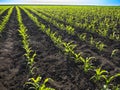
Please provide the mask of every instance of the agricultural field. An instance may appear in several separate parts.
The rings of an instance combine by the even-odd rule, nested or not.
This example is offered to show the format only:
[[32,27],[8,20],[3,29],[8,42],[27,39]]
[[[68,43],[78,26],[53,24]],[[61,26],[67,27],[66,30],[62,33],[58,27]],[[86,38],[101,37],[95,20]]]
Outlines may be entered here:
[[0,90],[120,90],[120,6],[0,6]]

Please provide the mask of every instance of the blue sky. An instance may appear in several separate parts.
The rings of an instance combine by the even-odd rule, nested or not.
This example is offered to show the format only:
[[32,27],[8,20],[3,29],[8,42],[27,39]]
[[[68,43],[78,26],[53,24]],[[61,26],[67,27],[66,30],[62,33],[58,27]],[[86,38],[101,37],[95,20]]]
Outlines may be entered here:
[[34,4],[69,4],[84,5],[120,5],[120,0],[0,0],[0,4],[27,4],[25,3]]

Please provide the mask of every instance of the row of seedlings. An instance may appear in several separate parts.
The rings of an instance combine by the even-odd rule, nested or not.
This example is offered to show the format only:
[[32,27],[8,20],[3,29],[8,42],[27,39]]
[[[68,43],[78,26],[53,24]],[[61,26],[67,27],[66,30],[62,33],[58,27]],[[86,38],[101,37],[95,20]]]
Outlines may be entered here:
[[11,7],[8,12],[6,16],[4,16],[3,20],[0,24],[0,34],[2,32],[5,27],[5,26],[7,23],[12,13],[13,9],[13,7]]
[[27,82],[25,82],[25,86],[29,86],[29,89],[40,90],[55,90],[55,89],[47,87],[46,88],[46,83],[50,80],[52,80],[50,78],[46,78],[42,84],[40,84],[40,83],[42,79],[42,77],[40,75],[36,76],[36,79],[34,75],[35,73],[35,69],[37,69],[37,67],[35,65],[35,60],[34,62],[35,58],[36,54],[37,56],[36,52],[35,52],[32,50],[31,49],[29,39],[29,35],[27,34],[27,30],[22,21],[21,13],[19,8],[17,7],[16,6],[17,12],[17,16],[20,28],[19,29],[20,36],[22,37],[22,41],[23,47],[25,51],[25,54],[24,54],[26,58],[27,62],[27,66],[29,67],[29,78]]
[[10,7],[5,7],[0,10],[0,15],[2,15],[5,11],[5,10],[9,8]]

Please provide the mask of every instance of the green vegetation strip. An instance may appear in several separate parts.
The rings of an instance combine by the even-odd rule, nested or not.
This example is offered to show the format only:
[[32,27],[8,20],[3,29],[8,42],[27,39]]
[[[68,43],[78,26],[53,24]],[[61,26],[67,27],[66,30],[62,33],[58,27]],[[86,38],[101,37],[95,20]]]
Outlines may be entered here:
[[17,11],[17,16],[20,28],[19,26],[20,30],[19,31],[21,37],[22,37],[23,48],[25,49],[26,53],[24,54],[27,60],[30,72],[32,74],[33,67],[34,63],[34,59],[36,55],[36,53],[35,53],[31,55],[31,54],[33,51],[32,52],[29,42],[28,38],[29,40],[29,36],[27,34],[27,30],[23,23],[22,22],[21,12],[20,11],[18,7],[16,7]]
[[13,7],[11,7],[10,10],[9,10],[7,15],[5,16],[4,16],[3,20],[0,24],[0,34],[2,32],[5,27],[5,26],[7,23],[12,13],[13,9]]
[[9,8],[5,8],[1,10],[0,11],[0,15],[3,14],[6,9],[7,9]]
[[23,48],[25,49],[26,53],[24,54],[27,60],[27,62],[29,69],[30,73],[29,77],[30,77],[28,81],[26,83],[25,81],[25,86],[28,85],[30,85],[29,89],[40,90],[55,90],[55,89],[47,87],[46,86],[45,84],[50,80],[53,80],[49,78],[46,78],[42,84],[40,84],[42,78],[39,76],[36,77],[38,78],[34,78],[34,73],[35,75],[34,69],[38,69],[36,68],[38,67],[34,66],[35,62],[34,60],[36,55],[36,53],[32,51],[30,46],[29,43],[29,39],[28,41],[29,37],[27,34],[27,30],[22,21],[21,13],[19,8],[17,7],[16,6],[17,12],[17,16],[20,28],[19,32],[21,37],[22,37]]

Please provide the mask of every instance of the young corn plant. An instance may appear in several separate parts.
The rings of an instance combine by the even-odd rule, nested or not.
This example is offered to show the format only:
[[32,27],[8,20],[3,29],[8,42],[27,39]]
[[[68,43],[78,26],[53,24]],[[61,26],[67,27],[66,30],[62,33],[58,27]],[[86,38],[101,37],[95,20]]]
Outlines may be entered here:
[[59,27],[62,31],[63,30],[65,29],[65,26],[62,24],[60,24]]
[[76,54],[78,53],[73,53],[74,58],[76,63],[79,62],[81,62],[81,57],[82,59],[81,53],[80,51],[80,53]]
[[93,45],[95,44],[94,38],[91,36],[90,39],[90,44]]
[[96,42],[96,47],[101,51],[103,51],[106,46],[105,44],[100,41],[98,42]]
[[107,74],[109,72],[105,70],[100,69],[102,68],[100,67],[96,69],[95,70],[95,75],[91,77],[92,81],[93,79],[95,83],[96,82],[100,81],[103,77],[103,75]]
[[91,62],[91,61],[95,59],[95,57],[85,57],[87,58],[80,57],[80,59],[83,63],[84,65],[83,66],[85,74],[86,73],[90,70],[94,68],[94,67]]
[[62,45],[62,39],[61,38],[63,37],[60,36],[56,37],[55,34],[56,36],[56,31],[55,33],[51,33],[50,36],[52,40],[56,45],[57,46],[60,48],[62,48],[61,43]]
[[106,37],[108,34],[108,30],[107,29],[103,29],[101,32],[102,36]]
[[64,42],[62,44],[64,48],[64,52],[67,54],[73,55],[74,51],[74,50],[76,46],[76,45],[71,43],[74,43],[72,41],[68,43]]
[[72,26],[68,26],[67,25],[66,30],[68,33],[68,34],[73,35],[75,34],[74,28],[70,27]]
[[111,80],[112,82],[115,78],[120,77],[120,73],[118,73],[114,75],[110,77],[109,77],[106,75],[102,75],[103,79],[105,80],[105,84],[103,86],[103,90],[110,90],[109,86],[110,88],[110,85],[114,86],[115,85],[111,84]]
[[120,40],[120,34],[116,34],[116,32],[112,32],[114,33],[110,34],[109,38],[113,40]]
[[41,30],[44,31],[45,31],[46,28],[44,24],[41,24]]
[[55,89],[48,87],[46,87],[46,83],[50,80],[53,80],[50,78],[46,78],[43,83],[44,84],[40,84],[42,78],[39,76],[35,79],[36,78],[30,78],[28,82],[25,83],[25,85],[30,85],[29,90],[55,90]]

